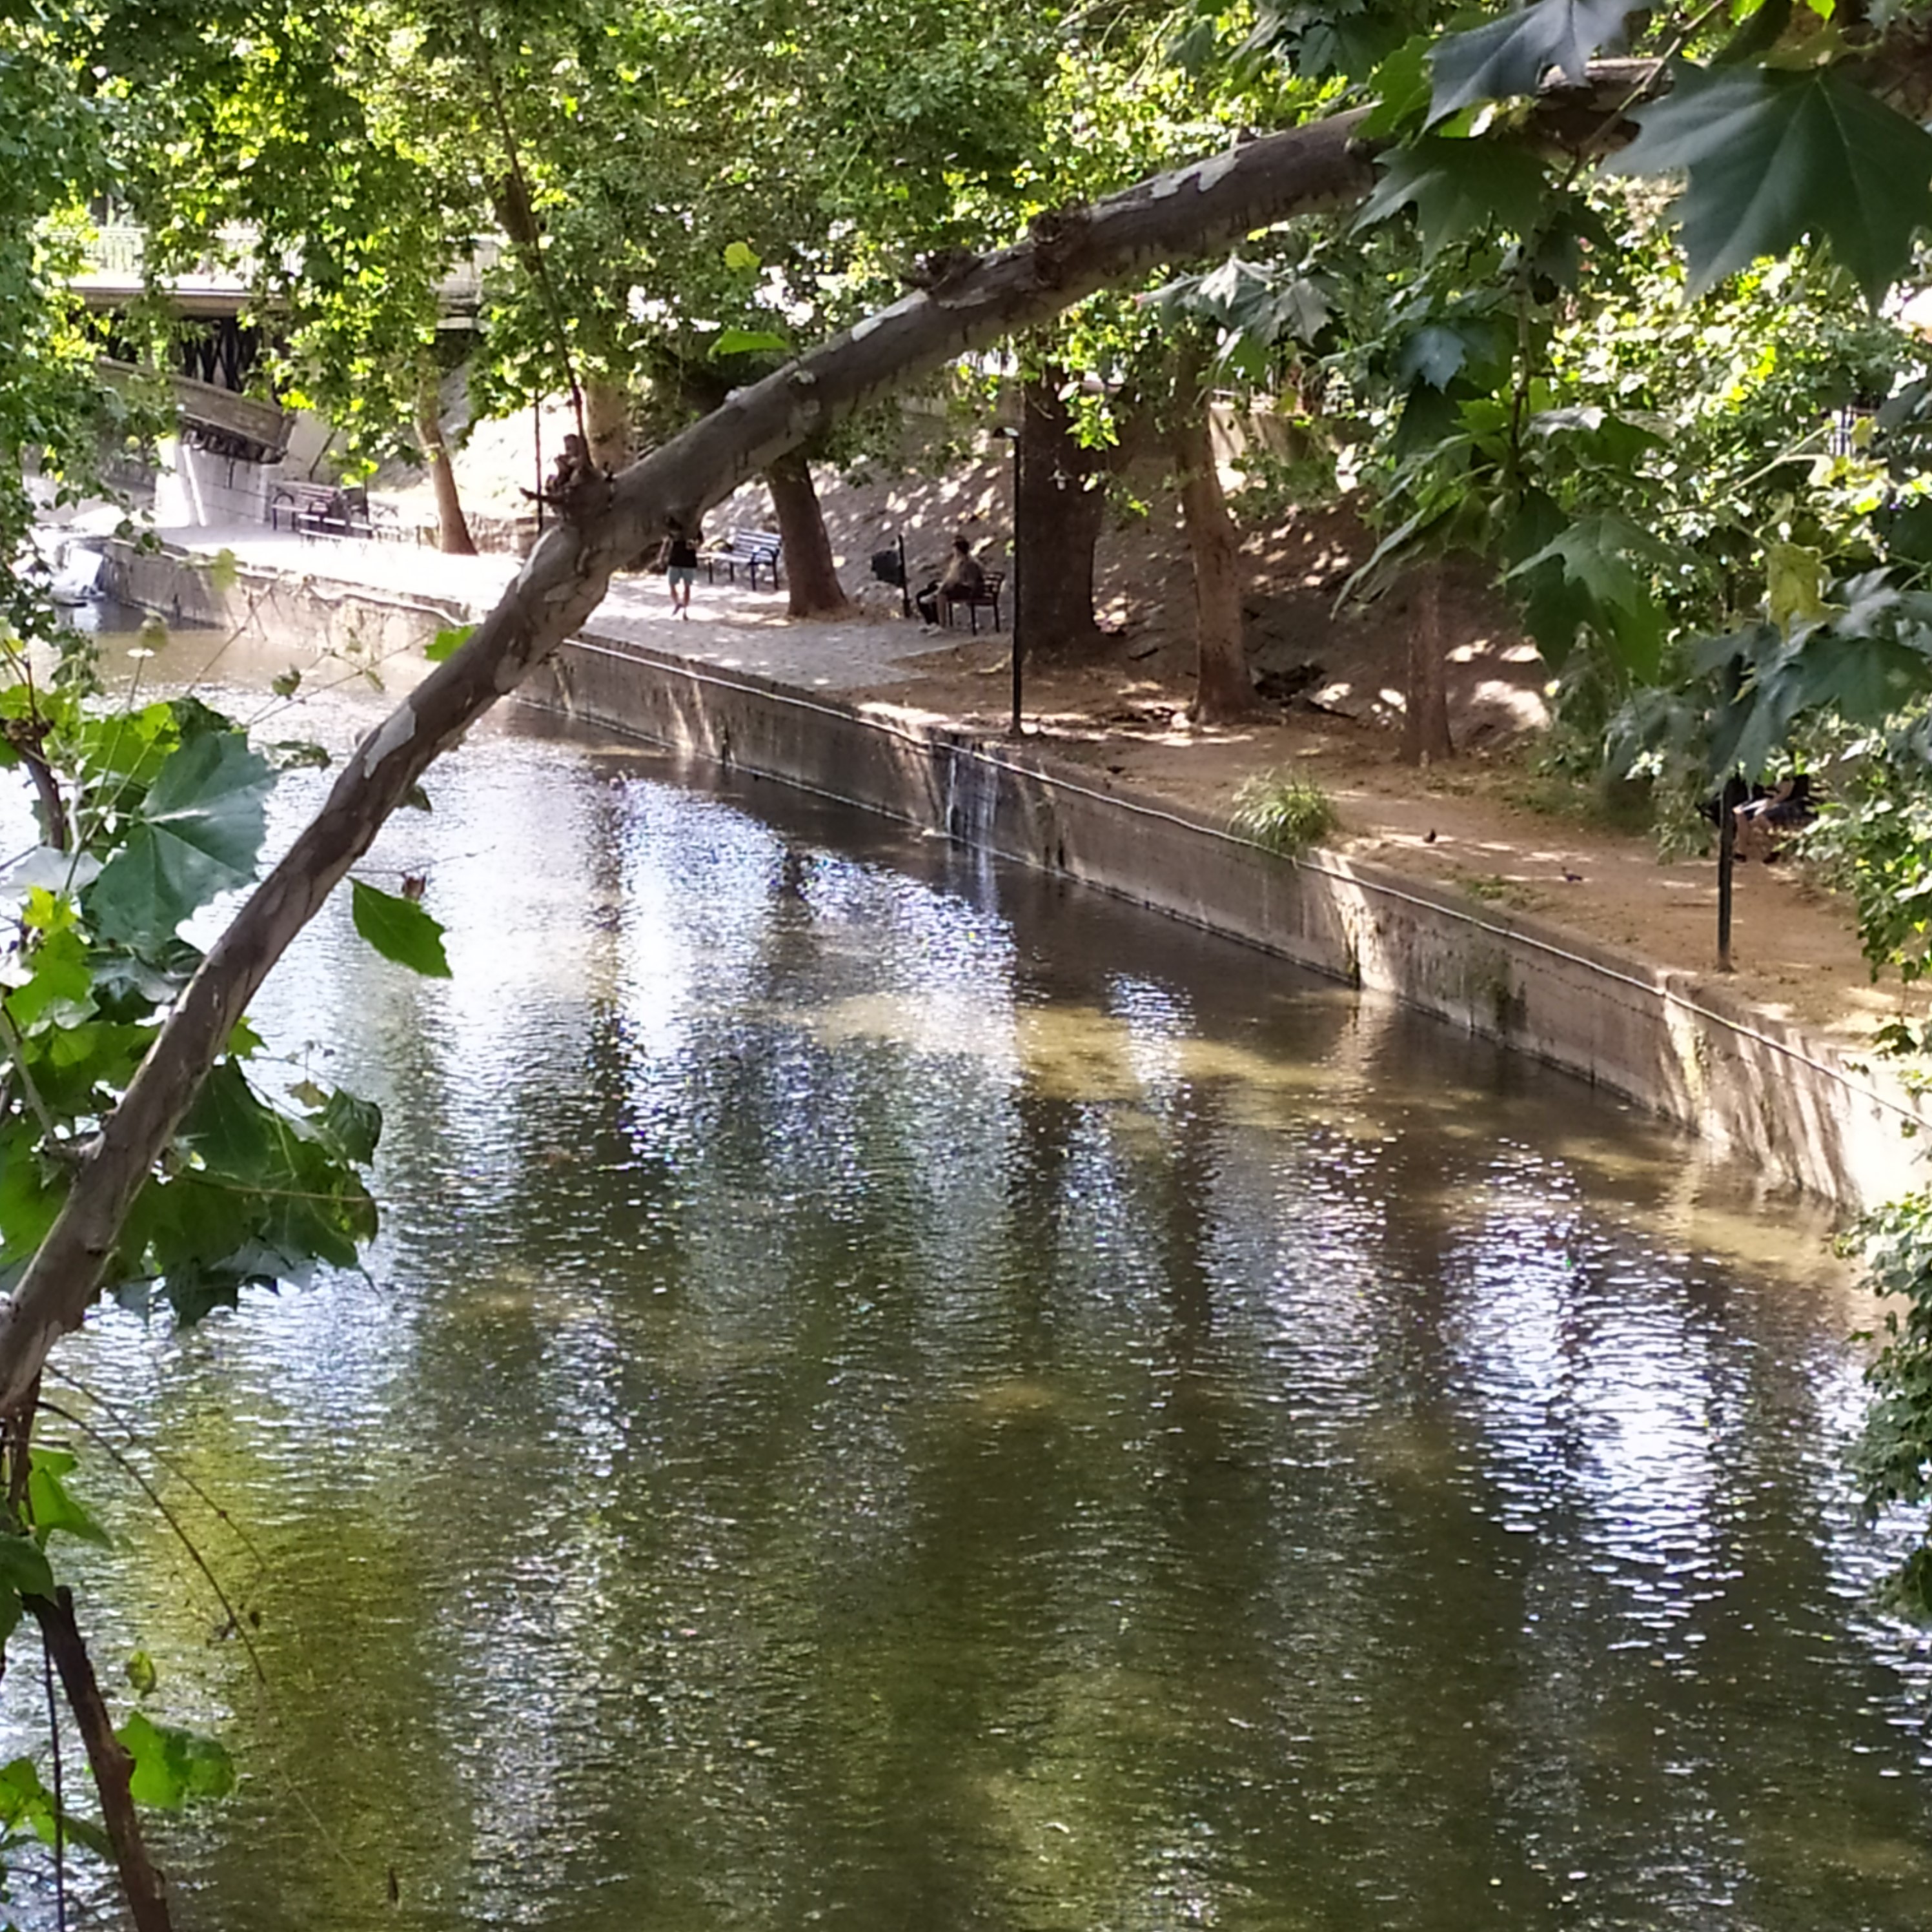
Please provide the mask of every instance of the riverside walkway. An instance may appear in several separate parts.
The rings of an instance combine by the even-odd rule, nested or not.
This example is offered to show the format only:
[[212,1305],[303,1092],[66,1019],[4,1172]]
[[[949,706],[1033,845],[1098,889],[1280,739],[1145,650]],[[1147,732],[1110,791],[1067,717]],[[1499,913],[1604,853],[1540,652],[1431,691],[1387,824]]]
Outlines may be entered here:
[[[620,573],[583,634],[628,643],[808,688],[846,692],[887,686],[917,676],[917,657],[951,649],[959,640],[944,633],[924,634],[917,622],[893,615],[832,621],[798,621],[788,616],[784,593],[728,584],[697,585],[688,622],[672,616],[663,579],[652,573]],[[521,560],[501,554],[454,557],[420,546],[374,540],[302,537],[253,524],[157,530],[156,535],[170,547],[211,561],[226,550],[243,566],[292,578],[365,588],[398,598],[446,604],[463,620],[479,620],[497,601],[520,567]]]

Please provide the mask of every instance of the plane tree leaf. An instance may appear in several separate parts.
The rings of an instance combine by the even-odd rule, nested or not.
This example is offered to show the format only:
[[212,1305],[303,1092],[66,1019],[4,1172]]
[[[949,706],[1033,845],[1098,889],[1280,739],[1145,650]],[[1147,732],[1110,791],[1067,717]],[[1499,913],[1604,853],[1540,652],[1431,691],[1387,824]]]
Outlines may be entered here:
[[1408,205],[1415,209],[1426,258],[1432,258],[1445,246],[1495,223],[1521,235],[1535,229],[1545,208],[1546,184],[1543,163],[1528,150],[1500,142],[1426,136],[1391,154],[1382,179],[1357,218],[1357,226],[1366,226],[1392,216]]
[[274,775],[239,732],[207,732],[188,738],[170,754],[157,772],[122,849],[107,862],[88,892],[88,907],[93,928],[101,938],[139,945],[170,939],[181,922],[221,892],[242,884],[251,878],[266,822],[266,799]]
[[[1666,620],[1650,586],[1647,565],[1656,546],[1636,526],[1612,514],[1579,518],[1506,574],[1506,580],[1516,580],[1532,593],[1532,624],[1570,622],[1569,635],[1535,634],[1546,658],[1554,647],[1558,662],[1574,640],[1576,630],[1587,623],[1627,670],[1642,680],[1654,679],[1660,659]],[[1551,566],[1561,566],[1560,583]]]
[[1432,58],[1432,88],[1429,118],[1431,125],[1464,107],[1491,100],[1533,94],[1552,68],[1574,83],[1585,80],[1588,60],[1598,50],[1620,44],[1630,0],[1538,0],[1479,28],[1446,37],[1437,45]]
[[1832,612],[1822,595],[1825,572],[1822,554],[1817,548],[1786,542],[1773,542],[1766,549],[1767,606],[1772,622],[1787,637],[1800,625],[1814,626],[1828,620]]
[[1914,230],[1932,218],[1932,135],[1833,68],[1796,72],[1749,66],[1706,70],[1680,64],[1668,95],[1636,111],[1639,137],[1610,164],[1613,172],[1637,175],[1683,172],[1688,178],[1677,211],[1694,296],[1762,256],[1784,254],[1808,236],[1826,242],[1874,306],[1907,264]]
[[46,1557],[40,1546],[28,1538],[14,1534],[0,1534],[0,1586],[26,1595],[51,1596],[54,1586],[52,1575]]
[[93,980],[84,943],[74,932],[68,928],[50,932],[26,957],[28,978],[6,994],[6,1010],[10,1019],[22,1031],[31,1030],[50,1010],[76,1015],[92,1006]]
[[[25,1826],[50,1848],[62,1840],[82,1845],[104,1859],[113,1857],[112,1844],[100,1826],[58,1806],[31,1760],[22,1756],[0,1768],[0,1826],[10,1831]],[[21,1607],[16,1597],[0,1621],[17,1622]]]
[[376,1232],[376,1212],[356,1167],[373,1154],[380,1120],[375,1108],[338,1094],[304,1119],[286,1115],[258,1096],[236,1063],[228,1060],[215,1066],[180,1127],[178,1162],[145,1188],[128,1215],[112,1276],[120,1282],[141,1284],[136,1300],[146,1300],[158,1282],[180,1321],[190,1323],[215,1306],[234,1304],[243,1286],[303,1280],[318,1262],[342,1268],[355,1264],[358,1244]]
[[1285,339],[1312,343],[1332,319],[1332,304],[1321,278],[1277,263],[1247,260],[1236,254],[1210,271],[1179,278],[1143,298],[1145,304],[1170,328],[1188,317],[1210,321],[1236,343],[1268,350]]
[[1371,83],[1376,101],[1361,125],[1364,140],[1384,139],[1424,120],[1432,94],[1430,56],[1436,44],[1429,35],[1414,35],[1380,64]]
[[88,1510],[67,1488],[64,1479],[76,1467],[76,1460],[70,1452],[36,1447],[31,1460],[28,1491],[28,1511],[37,1540],[44,1546],[49,1536],[61,1532],[91,1543],[104,1544],[111,1540],[106,1532]]
[[736,356],[784,352],[790,347],[786,338],[770,331],[752,330],[730,326],[721,330],[710,346],[710,354],[716,360]]

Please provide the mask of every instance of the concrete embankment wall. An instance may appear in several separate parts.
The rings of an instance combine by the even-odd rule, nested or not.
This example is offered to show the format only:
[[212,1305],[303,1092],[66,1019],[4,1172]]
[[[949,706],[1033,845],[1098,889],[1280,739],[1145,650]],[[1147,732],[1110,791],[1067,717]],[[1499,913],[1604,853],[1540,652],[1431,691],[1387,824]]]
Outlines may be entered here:
[[443,627],[476,616],[461,600],[431,595],[398,595],[320,574],[299,575],[242,566],[219,571],[190,561],[176,550],[142,553],[130,544],[106,544],[96,586],[105,596],[176,622],[230,631],[310,652],[328,651],[370,662],[400,652],[419,658],[422,646]]
[[[1916,1144],[1928,1114],[1895,1078],[1710,986],[1542,922],[1476,904],[1451,889],[1325,853],[1293,862],[1263,851],[1186,808],[1128,791],[1021,746],[984,741],[596,635],[593,623],[519,694],[523,701],[862,806],[1126,898],[1412,1006],[1563,1069],[1688,1127],[1716,1148],[1750,1162],[1769,1186],[1797,1186],[1859,1208],[1923,1184]],[[422,637],[460,612],[385,604],[344,586],[281,585],[272,598],[245,585],[258,624],[290,623],[291,642],[312,640],[317,621],[416,627]]]

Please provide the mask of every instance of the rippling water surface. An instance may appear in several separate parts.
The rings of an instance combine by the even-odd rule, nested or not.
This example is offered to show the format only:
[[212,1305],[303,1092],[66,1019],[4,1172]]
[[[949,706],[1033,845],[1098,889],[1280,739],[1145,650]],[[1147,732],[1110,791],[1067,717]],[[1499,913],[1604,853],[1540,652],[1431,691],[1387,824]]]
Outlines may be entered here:
[[[1814,1214],[1777,1204],[1577,1085],[1240,950],[774,789],[686,782],[650,754],[529,727],[478,734],[364,868],[379,884],[426,871],[455,977],[424,982],[375,960],[333,905],[257,1004],[257,1023],[298,1061],[382,1100],[384,1231],[367,1270],[246,1304],[182,1336],[115,1316],[65,1356],[100,1426],[138,1417],[136,1460],[248,1610],[266,1685],[152,1508],[94,1459],[87,1484],[120,1538],[89,1582],[104,1663],[138,1640],[158,1658],[162,1714],[218,1725],[245,1769],[242,1791],[170,1834],[183,1924],[225,1929],[538,1927],[586,1932],[840,1927],[860,1932],[1538,1928],[1914,1929],[1932,1924],[1924,1653],[1864,1606],[1883,1550],[1856,1525],[1839,1458],[1858,1402],[1852,1306]],[[292,780],[280,836],[319,782]]]

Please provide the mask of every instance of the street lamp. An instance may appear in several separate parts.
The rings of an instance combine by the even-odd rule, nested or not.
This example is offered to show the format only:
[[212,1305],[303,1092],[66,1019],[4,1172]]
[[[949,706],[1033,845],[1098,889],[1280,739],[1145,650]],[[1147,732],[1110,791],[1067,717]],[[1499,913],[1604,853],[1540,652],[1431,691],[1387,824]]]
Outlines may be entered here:
[[1013,455],[1012,540],[1010,549],[1009,586],[1010,597],[1011,715],[1008,735],[1016,739],[1024,736],[1022,719],[1023,654],[1022,640],[1022,607],[1021,504],[1024,442],[1022,427],[1003,428],[995,430],[995,436],[1011,440]]

